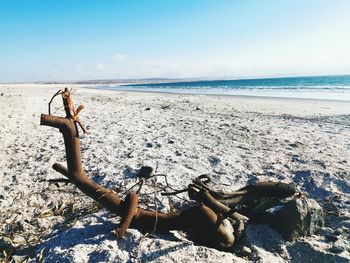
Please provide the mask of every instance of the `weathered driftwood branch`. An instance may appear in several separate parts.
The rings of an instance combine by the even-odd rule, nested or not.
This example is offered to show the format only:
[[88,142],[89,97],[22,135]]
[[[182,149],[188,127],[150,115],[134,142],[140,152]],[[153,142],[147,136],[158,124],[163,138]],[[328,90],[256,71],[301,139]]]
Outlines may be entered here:
[[198,190],[190,186],[189,190],[189,194],[190,198],[196,200],[200,202],[202,202],[209,207],[214,211],[219,214],[223,215],[224,218],[229,217],[233,219],[233,220],[242,221],[247,221],[250,219],[249,218],[236,212],[234,208],[231,208],[222,203],[216,199],[206,190]]
[[57,163],[53,165],[53,169],[65,176],[79,189],[84,193],[99,203],[99,204],[122,218],[120,227],[117,231],[117,236],[122,237],[129,226],[133,228],[148,230],[152,230],[156,227],[157,231],[176,230],[181,230],[190,231],[199,243],[209,246],[221,249],[227,249],[233,245],[234,241],[233,233],[227,230],[221,223],[220,217],[210,208],[204,205],[194,206],[176,213],[158,213],[137,207],[137,195],[131,192],[124,201],[113,191],[93,182],[85,173],[83,167],[81,158],[79,134],[78,132],[77,123],[82,126],[77,116],[82,107],[78,107],[78,111],[74,111],[70,90],[66,89],[61,93],[65,108],[66,118],[42,114],[40,124],[46,126],[57,128],[63,134],[65,146],[67,162],[67,168]]
[[[233,208],[244,205],[249,205],[260,199],[265,197],[269,198],[273,198],[282,199],[294,195],[296,191],[294,185],[280,182],[275,182],[269,181],[261,182],[254,184],[248,185],[233,192],[222,192],[211,189],[208,185],[211,181],[211,180],[207,175],[203,174],[192,181],[188,188],[174,192],[175,193],[179,193],[185,191],[189,191],[189,196],[198,201],[199,195],[195,193],[199,191],[205,192],[204,196],[203,193],[200,197],[205,199],[212,199],[216,204],[220,206],[224,205],[228,207]],[[194,191],[195,188],[198,191]],[[167,193],[162,195],[168,195]]]

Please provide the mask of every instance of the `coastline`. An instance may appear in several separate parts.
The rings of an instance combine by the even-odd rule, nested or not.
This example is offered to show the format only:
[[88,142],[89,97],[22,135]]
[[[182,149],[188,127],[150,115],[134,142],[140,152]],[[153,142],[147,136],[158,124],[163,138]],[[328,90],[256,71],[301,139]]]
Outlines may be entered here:
[[[136,183],[135,173],[143,164],[158,168],[158,173],[167,174],[169,183],[179,189],[186,186],[193,178],[204,173],[210,174],[217,187],[225,191],[233,191],[251,182],[270,180],[296,183],[297,188],[320,201],[324,205],[331,205],[340,213],[337,217],[327,216],[328,231],[334,233],[339,229],[336,242],[329,242],[321,235],[306,237],[291,243],[282,242],[277,234],[266,227],[249,227],[247,234],[255,260],[287,262],[307,257],[312,259],[345,261],[350,258],[349,231],[350,224],[349,145],[349,107],[343,102],[226,96],[152,93],[87,89],[85,85],[66,85],[6,84],[0,86],[0,104],[1,136],[0,166],[3,173],[0,186],[1,232],[5,229],[13,230],[13,244],[18,245],[25,243],[25,237],[35,243],[36,233],[44,234],[36,251],[45,248],[45,259],[50,261],[66,259],[87,261],[93,252],[96,258],[125,262],[135,258],[139,260],[144,257],[159,262],[192,258],[204,262],[230,260],[236,262],[247,261],[233,254],[195,245],[180,232],[155,238],[145,237],[138,231],[129,229],[125,239],[117,241],[111,232],[116,226],[117,220],[110,214],[100,210],[87,211],[83,209],[94,205],[89,199],[69,185],[50,185],[46,180],[61,177],[50,168],[54,162],[65,162],[61,135],[56,131],[39,125],[40,113],[47,113],[47,103],[56,91],[64,87],[72,87],[77,90],[72,96],[76,105],[84,104],[85,108],[79,116],[91,134],[81,137],[84,165],[88,175],[106,186],[126,189]],[[180,205],[181,200],[175,197],[157,196],[158,208],[163,212]],[[62,114],[61,99],[57,98],[53,103],[54,114]],[[64,205],[73,209],[59,213],[54,209]],[[84,211],[83,215],[74,221],[70,217],[79,211]],[[152,186],[144,186],[143,194],[154,191]],[[340,253],[333,253],[335,247],[344,248]],[[165,182],[160,179],[156,182],[161,185]],[[146,195],[140,195],[144,200],[148,200]],[[151,198],[150,207],[155,199]]]
[[[228,99],[234,101],[241,107],[246,106],[252,106],[253,110],[263,113],[265,110],[267,113],[284,114],[293,114],[302,116],[315,115],[343,115],[350,114],[350,101],[327,99],[296,98],[268,96],[245,95],[223,94],[212,94],[190,93],[181,93],[135,90],[124,90],[115,88],[107,89],[100,88],[95,84],[43,84],[21,83],[16,84],[0,84],[0,88],[30,88],[61,89],[65,87],[77,89],[89,94],[124,95],[138,96],[143,94],[149,96],[177,96],[182,97],[190,96],[207,97]],[[265,106],[262,107],[255,107],[259,103]],[[129,84],[127,83],[119,83],[118,85]]]
[[[108,94],[119,94],[134,95],[138,96],[142,94],[150,96],[178,96],[189,97],[193,96],[219,98],[235,101],[239,106],[251,106],[254,111],[280,114],[294,114],[304,116],[319,114],[324,115],[339,115],[350,114],[350,101],[318,99],[293,98],[281,97],[256,96],[250,95],[229,95],[190,93],[178,93],[166,92],[131,90],[107,89],[97,89],[93,86],[89,87],[90,88],[83,87],[87,93]],[[261,104],[261,107],[260,107],[255,104]],[[93,92],[90,90],[95,90],[98,92]]]

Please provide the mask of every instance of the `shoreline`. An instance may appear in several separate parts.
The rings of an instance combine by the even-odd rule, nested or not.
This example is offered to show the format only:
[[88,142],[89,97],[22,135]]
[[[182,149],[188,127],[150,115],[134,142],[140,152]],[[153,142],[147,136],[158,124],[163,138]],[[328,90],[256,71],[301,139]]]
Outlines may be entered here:
[[[288,97],[283,97],[263,95],[262,96],[256,95],[232,94],[201,93],[176,92],[164,91],[130,90],[114,88],[100,88],[95,84],[42,84],[20,83],[12,84],[14,83],[6,84],[0,84],[0,88],[23,87],[38,87],[59,88],[63,89],[64,87],[75,88],[80,88],[90,90],[94,90],[104,92],[113,91],[117,92],[136,93],[157,94],[174,95],[206,96],[215,97],[224,97],[245,98],[266,99],[270,100],[303,101],[316,101],[340,103],[349,103],[350,105],[350,100],[322,99],[324,98],[310,98]],[[125,83],[123,84],[112,84],[117,86],[121,86],[128,85]]]
[[[177,95],[175,94],[188,95],[201,95],[216,96],[220,96],[249,97],[262,98],[277,99],[296,100],[327,101],[342,102],[346,103],[350,103],[350,99],[346,100],[333,99],[315,98],[292,97],[277,96],[265,95],[260,95],[260,96],[256,94],[251,95],[245,94],[229,94],[207,93],[193,92],[163,91],[149,90],[149,91],[145,89],[143,90],[132,89],[128,90],[127,89],[111,88],[100,88],[97,86],[92,86],[87,88],[91,89],[104,90],[113,91],[113,90],[117,91],[136,92],[147,93],[168,94],[172,94]],[[113,87],[124,86],[124,84],[120,84]]]
[[[343,115],[350,114],[350,101],[335,100],[317,99],[294,98],[280,97],[257,96],[251,95],[237,95],[225,94],[221,95],[217,94],[184,93],[161,92],[153,91],[130,90],[114,89],[102,89],[91,87],[81,87],[88,91],[93,90],[98,91],[95,93],[119,94],[140,95],[163,96],[178,96],[185,97],[187,96],[216,98],[220,98],[244,102],[257,103],[262,103],[267,111],[271,114],[271,111],[276,111],[276,114],[283,114],[291,109],[281,109],[281,103],[288,108],[289,107],[293,107],[293,113],[299,115],[314,115],[319,113],[327,115]],[[259,112],[265,109],[253,107]],[[312,107],[312,109],[305,109],[299,107],[305,107],[303,106]]]
[[307,116],[322,115],[326,116],[337,115],[346,115],[350,114],[350,101],[315,99],[294,98],[240,95],[229,95],[207,94],[199,94],[162,92],[152,91],[138,91],[130,90],[108,89],[97,89],[95,84],[88,85],[84,84],[71,84],[67,85],[59,84],[0,84],[0,88],[25,88],[23,89],[32,88],[37,89],[37,88],[57,90],[55,89],[62,89],[65,87],[76,89],[76,93],[83,93],[100,95],[104,96],[108,95],[112,96],[123,95],[135,96],[162,97],[198,97],[211,98],[215,100],[223,100],[224,102],[229,104],[234,102],[237,108],[245,111],[248,110],[270,114],[289,114],[299,116]]
[[[114,89],[101,89],[93,87],[87,87],[87,89],[92,89],[106,91],[116,91],[121,92],[140,93],[158,94],[177,95],[191,95],[196,96],[196,95],[200,96],[219,97],[230,97],[243,98],[241,99],[247,98],[262,99],[275,100],[273,99],[280,100],[291,100],[300,101],[298,100],[305,101],[316,101],[333,102],[346,103],[350,104],[350,99],[349,101],[345,100],[325,99],[319,98],[299,98],[289,97],[267,96],[250,95],[228,94],[221,94],[199,93],[188,93],[184,92],[184,93],[180,92],[152,91],[140,90],[136,90]],[[84,88],[86,87],[81,87]]]

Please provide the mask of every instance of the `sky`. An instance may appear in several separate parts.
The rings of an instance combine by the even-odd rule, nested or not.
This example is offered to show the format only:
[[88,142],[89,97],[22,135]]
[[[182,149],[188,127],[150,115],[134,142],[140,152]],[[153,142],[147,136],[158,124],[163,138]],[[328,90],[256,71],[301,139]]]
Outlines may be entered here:
[[350,0],[170,0],[21,0],[0,0],[0,82],[50,81],[139,78],[233,78],[316,75],[350,74]]

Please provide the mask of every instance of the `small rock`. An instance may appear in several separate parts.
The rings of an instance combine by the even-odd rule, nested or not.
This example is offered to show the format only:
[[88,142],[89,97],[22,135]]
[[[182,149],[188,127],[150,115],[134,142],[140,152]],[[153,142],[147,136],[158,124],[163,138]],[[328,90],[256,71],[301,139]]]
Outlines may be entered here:
[[176,156],[182,156],[182,153],[178,151],[175,152]]
[[149,166],[142,166],[137,174],[137,176],[142,178],[146,178],[146,179],[151,177],[153,172],[153,168]]
[[217,166],[221,161],[218,157],[214,156],[209,156],[208,161],[210,162],[211,166]]
[[269,213],[264,220],[266,222],[273,228],[282,235],[283,238],[290,241],[295,240],[297,237],[309,235],[313,235],[318,229],[324,225],[324,215],[323,211],[321,207],[315,200],[307,198],[302,198],[289,201],[280,209],[274,214]]
[[168,140],[168,144],[174,144],[174,141],[172,140]]
[[150,109],[149,107],[144,110],[148,111],[150,110]]
[[294,148],[299,146],[298,143],[293,143],[289,144],[289,146]]
[[1,96],[4,96],[4,93],[1,93]]
[[162,108],[161,109],[165,110],[166,109],[170,109],[170,105],[164,105],[160,107]]
[[148,148],[152,148],[153,146],[153,144],[148,142],[147,144],[146,142],[146,147]]

